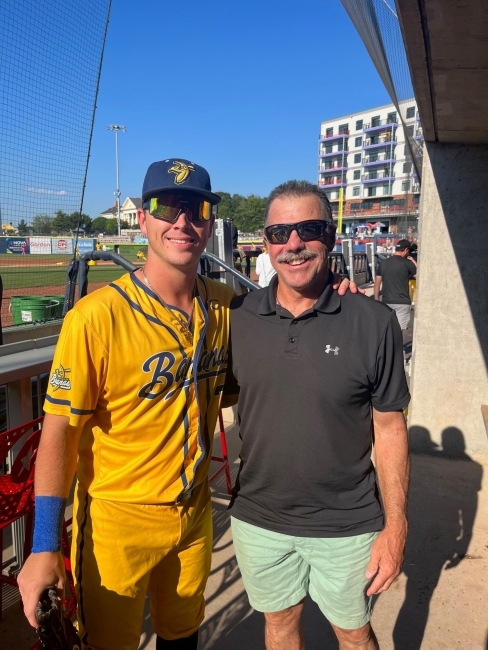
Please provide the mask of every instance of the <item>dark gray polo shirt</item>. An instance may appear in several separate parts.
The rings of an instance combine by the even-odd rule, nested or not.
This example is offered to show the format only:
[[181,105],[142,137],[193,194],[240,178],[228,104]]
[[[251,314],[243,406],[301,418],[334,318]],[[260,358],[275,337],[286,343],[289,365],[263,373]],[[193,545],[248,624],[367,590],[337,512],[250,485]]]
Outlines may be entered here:
[[383,519],[374,470],[370,457],[372,441],[372,408],[386,412],[406,408],[410,399],[403,366],[402,336],[395,313],[385,305],[364,296],[347,293],[343,298],[328,285],[314,307],[297,318],[275,303],[276,275],[267,288],[235,298],[231,306],[232,368],[240,389],[238,410],[242,443],[240,469],[231,510],[233,516],[248,523],[285,534],[313,537],[333,537],[354,535],[382,530]]

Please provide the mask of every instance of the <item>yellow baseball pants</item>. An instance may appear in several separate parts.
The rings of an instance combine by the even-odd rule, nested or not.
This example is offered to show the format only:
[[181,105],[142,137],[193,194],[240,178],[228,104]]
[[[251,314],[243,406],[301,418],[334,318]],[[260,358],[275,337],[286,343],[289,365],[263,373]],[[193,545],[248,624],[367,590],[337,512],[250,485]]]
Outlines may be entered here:
[[179,505],[142,505],[113,502],[90,498],[78,484],[73,521],[72,559],[78,603],[78,620],[80,637],[85,647],[91,650],[137,650],[140,640],[146,594],[150,594],[150,610],[154,629],[159,636],[168,640],[188,637],[198,629],[204,617],[204,590],[210,570],[212,546],[212,519],[209,487],[205,481],[196,491],[189,500]]

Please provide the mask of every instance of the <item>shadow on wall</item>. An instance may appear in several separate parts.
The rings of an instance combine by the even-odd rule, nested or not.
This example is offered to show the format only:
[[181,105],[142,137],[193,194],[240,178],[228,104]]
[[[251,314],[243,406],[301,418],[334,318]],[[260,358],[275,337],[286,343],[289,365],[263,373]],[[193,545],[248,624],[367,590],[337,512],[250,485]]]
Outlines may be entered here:
[[403,570],[407,578],[405,599],[396,622],[393,635],[395,650],[420,650],[429,615],[430,601],[443,571],[448,571],[459,565],[465,558],[472,536],[483,472],[482,466],[465,453],[464,435],[457,427],[447,427],[442,434],[442,448],[432,441],[428,429],[417,426],[410,429],[410,436],[416,440],[416,449],[422,452],[413,454],[409,500],[409,518],[410,526]]

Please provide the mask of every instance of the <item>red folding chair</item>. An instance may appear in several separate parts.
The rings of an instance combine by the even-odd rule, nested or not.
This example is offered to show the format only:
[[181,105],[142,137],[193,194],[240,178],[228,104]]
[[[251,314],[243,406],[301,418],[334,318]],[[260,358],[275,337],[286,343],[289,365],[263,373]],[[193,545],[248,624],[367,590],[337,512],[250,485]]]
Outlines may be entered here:
[[[8,474],[0,477],[0,553],[3,548],[3,529],[25,515],[26,521],[23,557],[18,559],[19,564],[23,564],[30,553],[32,542],[34,506],[34,479],[35,461],[41,433],[39,426],[45,418],[41,417],[0,434],[0,462],[4,461],[14,444],[32,429],[33,432],[24,443],[16,457]],[[74,585],[69,557],[69,541],[65,522],[63,529],[62,542],[67,579],[71,594],[64,602],[67,614],[71,619],[76,609],[76,599]],[[3,575],[0,570],[0,621],[2,613],[1,602],[3,583],[17,587],[16,577]],[[37,643],[34,648],[40,647]]]
[[208,479],[211,484],[222,472],[225,472],[228,495],[232,495],[232,487],[229,463],[228,460],[228,455],[226,438],[225,429],[223,421],[222,411],[220,409],[219,412],[218,417],[220,429],[220,436],[222,456],[213,456],[210,458],[214,461],[221,463],[221,467]]

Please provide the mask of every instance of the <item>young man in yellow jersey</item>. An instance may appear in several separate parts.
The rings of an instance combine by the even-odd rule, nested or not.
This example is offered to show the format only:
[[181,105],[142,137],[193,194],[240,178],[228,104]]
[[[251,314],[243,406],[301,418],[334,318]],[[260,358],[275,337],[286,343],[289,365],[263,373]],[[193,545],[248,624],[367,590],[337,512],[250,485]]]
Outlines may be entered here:
[[210,177],[204,168],[184,159],[170,159],[150,165],[143,185],[143,209],[139,211],[140,227],[150,242],[145,266],[79,301],[65,319],[56,351],[45,406],[46,414],[36,466],[36,518],[33,550],[18,579],[28,621],[36,627],[34,608],[43,589],[55,584],[61,596],[66,578],[59,539],[66,501],[77,469],[72,556],[78,601],[79,632],[85,649],[95,650],[136,650],[139,644],[146,592],[151,593],[151,613],[157,637],[156,649],[196,649],[198,630],[204,616],[204,590],[210,569],[212,538],[210,494],[207,480],[213,435],[221,399],[228,358],[229,305],[234,293],[227,285],[197,276],[200,256],[204,250],[213,225],[212,208],[221,198],[211,192]]

